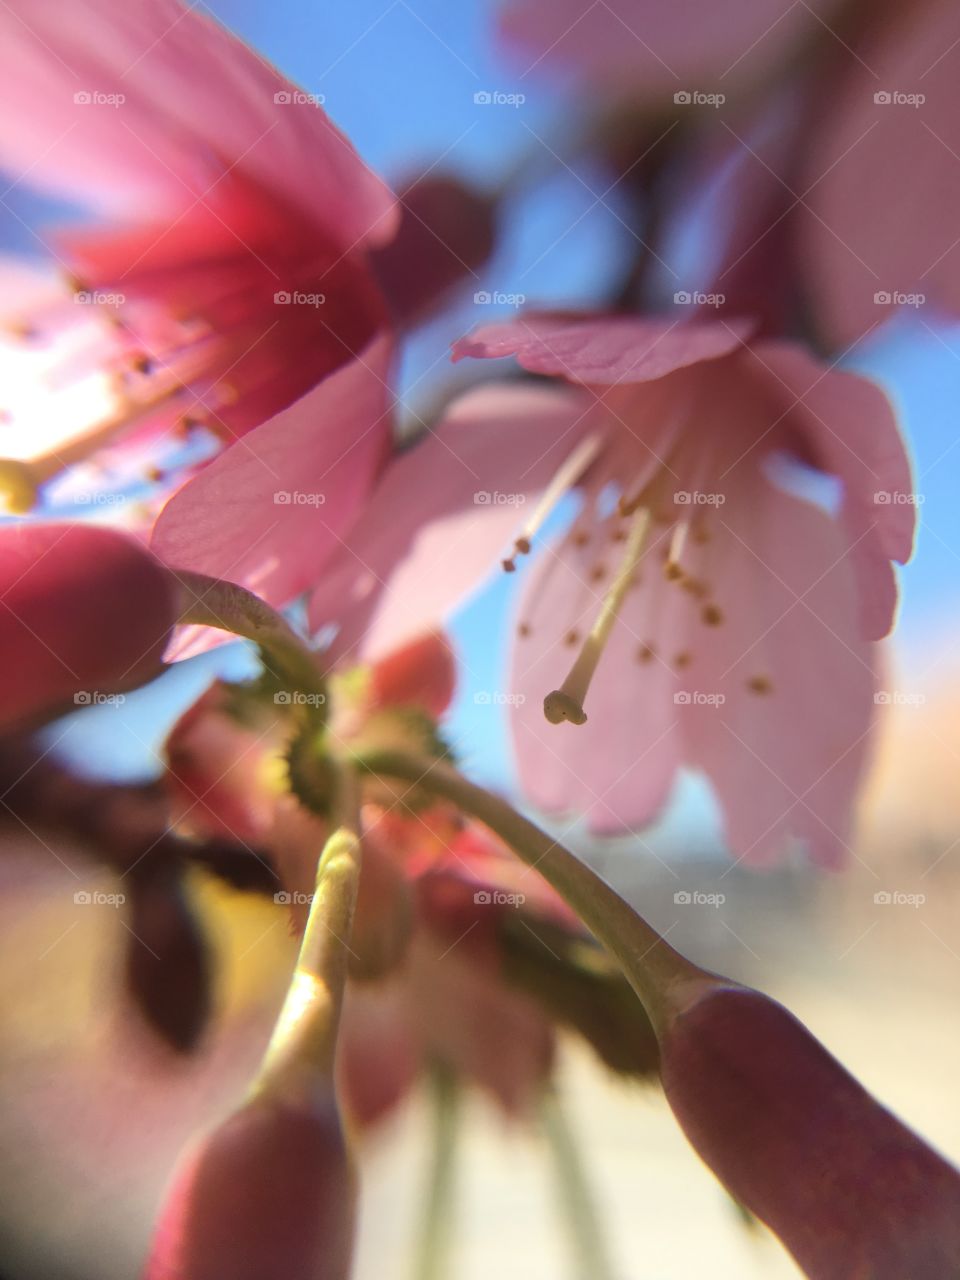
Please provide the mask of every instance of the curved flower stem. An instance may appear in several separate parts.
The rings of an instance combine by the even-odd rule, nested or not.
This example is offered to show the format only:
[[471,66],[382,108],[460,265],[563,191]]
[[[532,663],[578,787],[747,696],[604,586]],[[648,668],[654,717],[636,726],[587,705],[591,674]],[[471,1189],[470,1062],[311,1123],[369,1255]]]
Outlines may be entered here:
[[425,761],[397,752],[373,752],[357,758],[356,763],[368,772],[406,781],[414,786],[449,800],[485,824],[511,846],[524,862],[541,874],[577,914],[585,925],[615,958],[638,995],[656,1029],[661,1030],[669,1018],[700,994],[705,986],[714,986],[719,980],[682,957],[604,880],[562,845],[517,812],[508,802],[475,784],[444,762]]
[[332,1085],[338,1031],[347,971],[349,947],[360,874],[359,797],[355,777],[344,769],[338,799],[340,824],[327,840],[318,863],[316,886],[298,959],[288,992],[252,1092],[308,1103],[319,1084]]
[[182,589],[181,622],[213,627],[252,641],[259,647],[265,663],[278,677],[288,680],[294,687],[289,691],[314,695],[311,705],[324,707],[326,699],[326,683],[313,653],[279,613],[257,596],[238,584],[187,571],[179,571],[174,574]]
[[449,1262],[450,1241],[452,1237],[456,1150],[461,1108],[460,1089],[455,1075],[441,1064],[433,1064],[429,1076],[429,1089],[432,1106],[432,1147],[424,1207],[413,1272],[414,1280],[446,1280],[450,1273]]
[[614,1273],[597,1216],[595,1200],[588,1183],[575,1138],[568,1121],[555,1086],[551,1084],[543,1090],[540,1101],[540,1119],[552,1156],[562,1216],[573,1246],[577,1280],[613,1280]]

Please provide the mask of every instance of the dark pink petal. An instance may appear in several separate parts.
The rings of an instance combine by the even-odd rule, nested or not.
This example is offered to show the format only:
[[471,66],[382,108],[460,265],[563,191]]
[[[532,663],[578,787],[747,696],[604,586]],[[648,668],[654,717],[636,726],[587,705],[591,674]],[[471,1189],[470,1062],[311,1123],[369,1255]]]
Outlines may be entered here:
[[289,1280],[345,1280],[349,1274],[354,1220],[354,1180],[336,1110],[330,1101],[309,1108],[255,1098],[200,1142],[181,1164],[159,1218],[143,1280],[263,1280],[274,1275]]
[[[206,14],[172,0],[134,0],[120,10],[108,0],[80,0],[66,9],[55,0],[18,0],[0,13],[0,119],[0,159],[19,178],[28,171],[29,180],[110,210],[182,211],[211,194],[227,171],[237,169],[313,217],[345,250],[365,239],[380,244],[395,231],[398,211],[392,196],[321,109],[296,96],[296,87]],[[119,94],[116,106],[106,100]]]
[[310,603],[310,623],[315,629],[336,619],[341,628],[333,646],[338,655],[362,653],[372,659],[390,652],[439,621],[498,564],[534,501],[588,428],[587,401],[562,390],[512,386],[489,386],[470,392],[452,405],[442,423],[390,465],[364,513],[318,585]]
[[808,1276],[821,1280],[942,1280],[960,1273],[960,1175],[874,1099],[786,1009],[755,991],[712,984],[671,1020],[660,1036],[662,1079],[667,1099],[694,1148],[733,1195],[776,1233]]
[[175,569],[187,569],[239,582],[274,604],[284,604],[310,585],[367,498],[390,441],[392,400],[388,380],[392,345],[382,337],[351,363],[336,371],[293,405],[239,440],[178,492],[162,511],[153,533],[153,550]]
[[741,320],[680,323],[676,320],[619,316],[596,318],[530,313],[515,320],[484,326],[453,344],[454,361],[467,357],[488,358],[514,356],[522,366],[532,372],[562,377],[572,382],[599,385],[652,381],[663,377],[677,369],[730,354],[740,347],[750,331],[749,323]]
[[85,524],[31,523],[0,528],[0,640],[5,658],[0,670],[0,720],[6,727],[36,715],[92,701],[94,696],[133,687],[159,672],[161,656],[177,617],[177,594],[172,580],[154,557],[131,538],[112,530]]

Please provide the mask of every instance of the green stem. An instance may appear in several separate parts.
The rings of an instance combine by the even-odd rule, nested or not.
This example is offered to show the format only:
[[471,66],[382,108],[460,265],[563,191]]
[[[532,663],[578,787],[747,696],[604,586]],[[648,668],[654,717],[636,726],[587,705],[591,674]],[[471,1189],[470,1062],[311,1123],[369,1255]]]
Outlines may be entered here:
[[318,863],[315,891],[291,984],[252,1092],[299,1103],[310,1101],[319,1087],[332,1090],[337,1040],[347,973],[349,948],[360,875],[359,799],[355,776],[343,770],[338,798],[340,825],[327,840]]
[[326,699],[326,684],[313,653],[280,614],[258,597],[240,585],[193,572],[179,571],[175,575],[182,588],[181,622],[213,627],[257,643],[267,666],[277,675],[293,684],[292,692],[314,695],[312,705],[324,707]]
[[461,1109],[460,1089],[454,1074],[442,1065],[435,1063],[430,1072],[430,1096],[432,1104],[432,1147],[423,1214],[413,1270],[414,1280],[449,1280],[450,1245],[453,1234],[453,1211],[456,1151]]
[[484,823],[514,849],[520,858],[543,876],[619,963],[658,1031],[679,1011],[697,998],[705,985],[714,986],[720,981],[682,957],[608,884],[557,841],[515,811],[509,803],[469,781],[446,763],[425,761],[397,752],[367,753],[355,762],[368,772],[402,780],[448,800]]
[[540,1119],[552,1155],[562,1216],[571,1241],[576,1267],[577,1280],[611,1280],[615,1274],[608,1255],[596,1211],[595,1201],[590,1189],[574,1135],[570,1127],[555,1086],[549,1085],[541,1094]]

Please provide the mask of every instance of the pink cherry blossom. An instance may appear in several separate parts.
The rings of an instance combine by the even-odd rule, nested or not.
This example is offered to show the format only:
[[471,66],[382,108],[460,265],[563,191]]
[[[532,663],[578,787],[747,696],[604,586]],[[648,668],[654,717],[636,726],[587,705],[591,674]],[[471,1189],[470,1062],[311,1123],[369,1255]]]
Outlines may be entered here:
[[[566,490],[579,491],[581,510],[566,533],[541,549],[537,536],[547,512],[543,503],[523,522],[515,518],[507,568],[522,569],[528,552],[536,553],[522,583],[508,687],[520,778],[527,795],[548,812],[585,812],[593,829],[608,832],[643,827],[662,810],[682,764],[705,771],[721,800],[729,842],[738,856],[767,861],[793,833],[824,863],[838,862],[847,846],[853,797],[863,769],[872,719],[873,657],[870,643],[891,625],[897,590],[890,561],[909,557],[914,523],[909,466],[890,406],[878,388],[861,377],[825,367],[789,343],[743,341],[748,328],[719,321],[678,325],[650,319],[532,316],[486,327],[456,345],[456,356],[515,356],[526,369],[583,384],[538,423],[539,389],[513,391],[515,412],[461,434],[455,420],[387,475],[380,490],[390,510],[395,485],[422,495],[419,518],[435,525],[409,538],[394,525],[390,541],[370,515],[359,522],[314,604],[315,619],[330,617],[348,560],[389,585],[370,594],[345,624],[349,639],[365,630],[367,651],[375,652],[411,629],[420,608],[448,609],[465,590],[474,567],[502,536],[503,516],[471,509],[468,480],[457,482],[453,460],[485,454],[489,484],[507,492],[532,468],[528,456],[552,429],[563,451],[540,450],[559,482],[546,486],[546,509]],[[411,587],[428,575],[445,530],[451,563],[441,563],[424,602]],[[813,501],[809,484],[816,474],[832,477],[841,494]],[[442,499],[432,495],[440,475],[446,480]]]
[[943,307],[960,311],[960,251],[955,213],[960,194],[960,11],[948,0],[934,0],[927,4],[894,9],[873,25],[858,58],[847,62],[810,143],[807,170],[800,181],[810,210],[801,214],[801,244],[810,273],[809,285],[819,320],[831,341],[848,344],[885,320],[896,308]]
[[734,5],[717,5],[698,0],[675,0],[669,5],[648,0],[618,0],[586,7],[577,0],[509,0],[500,22],[505,42],[514,47],[525,72],[544,65],[563,71],[603,93],[643,99],[686,94],[680,105],[689,104],[691,91],[717,92],[762,75],[775,62],[800,44],[840,7],[834,0],[821,0],[813,6],[792,4],[787,0],[742,0]]
[[[323,520],[313,519],[306,541],[315,564],[371,484],[390,436],[390,416],[377,410],[358,440],[355,422],[327,414],[325,379],[340,369],[381,379],[386,365],[386,309],[366,254],[395,234],[399,210],[393,197],[316,104],[206,15],[170,0],[135,0],[120,13],[102,0],[84,0],[64,15],[61,6],[43,1],[7,6],[0,15],[1,162],[19,181],[52,190],[98,211],[101,221],[55,235],[50,252],[71,272],[78,302],[71,327],[63,303],[48,299],[34,308],[17,299],[13,322],[28,356],[39,348],[44,354],[22,411],[35,414],[41,393],[101,376],[101,401],[39,452],[16,454],[28,467],[4,471],[6,486],[24,506],[33,487],[110,443],[203,427],[229,446],[210,481],[215,487],[235,473],[237,500],[201,554],[190,555],[183,527],[210,498],[205,486],[168,513],[159,549],[183,567],[242,577],[271,572],[262,543],[275,492],[290,489],[294,476],[278,456],[295,436],[295,454],[313,457],[330,493]],[[269,511],[250,513],[250,472],[257,472]],[[272,598],[293,591],[287,570]],[[89,332],[71,343],[63,330],[77,327]],[[303,521],[293,521],[293,536],[304,541]]]

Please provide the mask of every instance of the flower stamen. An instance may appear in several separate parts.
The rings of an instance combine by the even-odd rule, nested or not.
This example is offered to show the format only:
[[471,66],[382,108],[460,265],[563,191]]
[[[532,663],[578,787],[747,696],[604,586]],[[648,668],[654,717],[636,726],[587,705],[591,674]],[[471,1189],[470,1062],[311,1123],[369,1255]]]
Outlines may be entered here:
[[534,538],[560,501],[578,481],[597,455],[603,442],[602,436],[595,434],[583,438],[560,466],[549,482],[532,514],[523,526],[519,535],[515,540],[513,554],[501,561],[504,571],[513,572],[516,568],[516,556],[529,554]]

